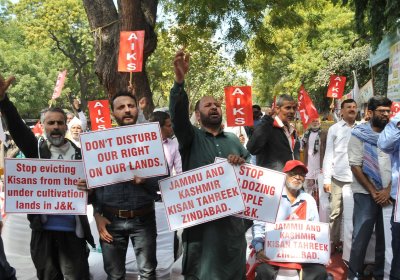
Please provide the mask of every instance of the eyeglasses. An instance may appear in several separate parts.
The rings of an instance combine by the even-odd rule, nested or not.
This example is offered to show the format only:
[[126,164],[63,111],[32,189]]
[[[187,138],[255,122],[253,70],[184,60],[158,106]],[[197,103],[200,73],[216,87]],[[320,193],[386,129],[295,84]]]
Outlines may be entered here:
[[289,177],[296,177],[296,176],[298,177],[305,178],[306,174],[302,173],[299,173],[289,172],[287,173]]
[[391,110],[389,110],[377,109],[373,111],[377,112],[381,114],[386,114],[384,113],[390,114],[391,112]]

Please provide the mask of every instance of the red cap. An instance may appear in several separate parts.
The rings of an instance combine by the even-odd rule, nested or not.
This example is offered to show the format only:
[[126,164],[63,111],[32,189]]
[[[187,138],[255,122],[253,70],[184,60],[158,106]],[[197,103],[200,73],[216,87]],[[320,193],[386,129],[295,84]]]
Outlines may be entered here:
[[301,167],[306,172],[304,173],[308,173],[308,169],[307,168],[301,161],[297,160],[291,160],[287,161],[282,171],[286,173],[292,170],[297,167]]

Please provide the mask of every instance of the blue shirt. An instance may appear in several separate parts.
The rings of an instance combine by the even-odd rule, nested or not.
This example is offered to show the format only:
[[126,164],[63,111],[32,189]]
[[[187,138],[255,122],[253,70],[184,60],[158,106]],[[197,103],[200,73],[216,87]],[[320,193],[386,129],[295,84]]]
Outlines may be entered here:
[[398,187],[399,169],[399,165],[400,161],[399,156],[400,156],[399,152],[400,140],[400,130],[398,126],[400,119],[400,113],[399,113],[389,121],[389,123],[385,126],[384,130],[380,133],[378,141],[378,147],[384,152],[389,154],[391,158],[392,170],[392,179],[391,198],[396,199]]

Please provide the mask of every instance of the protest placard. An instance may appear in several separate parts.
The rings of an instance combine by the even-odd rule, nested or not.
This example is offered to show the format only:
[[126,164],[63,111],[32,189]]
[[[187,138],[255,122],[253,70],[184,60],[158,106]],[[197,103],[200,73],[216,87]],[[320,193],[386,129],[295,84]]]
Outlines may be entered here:
[[[271,223],[275,222],[277,214],[285,180],[285,174],[277,171],[249,164],[243,164],[241,165],[233,166],[237,177],[239,186],[245,206],[245,210],[243,212],[236,215],[244,218],[263,221]],[[225,158],[216,157],[215,162],[222,162],[227,161]]]
[[60,214],[86,214],[87,198],[87,192],[78,190],[76,185],[79,179],[84,179],[83,165],[81,161],[52,160],[42,159],[23,159],[5,158],[5,173],[4,177],[5,187],[5,212],[10,213]]
[[230,86],[224,88],[225,94],[226,110],[226,114],[227,126],[231,127],[234,126],[253,126],[252,96],[251,98],[252,91],[251,86]]
[[236,176],[234,171],[232,165],[227,162],[221,162],[208,165],[182,173],[176,176],[161,180],[159,182],[160,189],[165,207],[169,225],[171,231],[192,226],[234,214],[244,210],[244,205],[238,185]]
[[[397,193],[394,212],[394,221],[396,222],[400,222],[400,201],[399,203],[400,199],[400,191],[397,191]],[[398,179],[398,184],[400,184],[400,175]]]
[[145,178],[164,175],[168,174],[167,165],[165,159],[160,131],[159,123],[155,122],[114,128],[106,130],[84,133],[80,135],[81,146],[88,188],[94,188],[125,181],[130,181],[136,176]]
[[274,224],[266,223],[265,254],[271,261],[278,262],[303,263],[313,263],[328,264],[330,257],[329,224],[325,223],[313,222],[302,220],[292,220],[277,222]]

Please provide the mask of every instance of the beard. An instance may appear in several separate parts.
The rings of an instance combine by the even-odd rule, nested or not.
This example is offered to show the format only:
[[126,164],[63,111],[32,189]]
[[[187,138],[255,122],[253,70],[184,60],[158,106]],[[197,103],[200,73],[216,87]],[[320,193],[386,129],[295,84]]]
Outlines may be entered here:
[[[57,147],[62,146],[60,145],[64,144],[65,138],[65,134],[58,130],[59,131],[53,131],[52,133],[48,134],[48,132],[45,132],[46,137],[49,142],[53,145]],[[59,135],[61,137],[53,137],[57,135],[57,136]]]
[[298,185],[293,184],[288,182],[286,182],[286,187],[291,190],[297,191],[301,189],[303,187],[303,183],[302,183]]
[[216,114],[207,115],[200,112],[200,118],[201,124],[205,127],[220,127],[222,123],[222,115],[217,116]]
[[371,120],[371,122],[372,126],[377,127],[381,129],[385,128],[385,127],[389,121],[389,119],[380,119],[379,117],[375,116],[373,116]]

